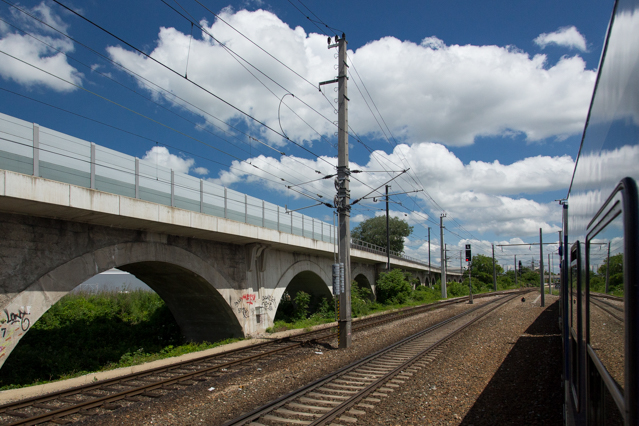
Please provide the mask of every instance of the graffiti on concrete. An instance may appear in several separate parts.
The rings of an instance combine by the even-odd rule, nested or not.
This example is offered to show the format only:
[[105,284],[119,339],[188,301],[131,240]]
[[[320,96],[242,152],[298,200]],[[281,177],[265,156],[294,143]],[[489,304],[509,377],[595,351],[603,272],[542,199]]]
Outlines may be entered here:
[[241,315],[245,318],[249,318],[253,313],[254,311],[251,307],[250,309],[245,307],[239,307],[238,309],[238,313],[243,314]]
[[20,323],[20,327],[23,331],[27,331],[30,325],[29,317],[28,319],[27,316],[30,315],[30,306],[27,306],[26,310],[22,306],[16,315],[16,313],[9,313],[5,308],[4,312],[6,316],[6,320],[4,319],[1,320],[0,323],[4,323],[5,321],[9,324],[13,324]]
[[271,295],[267,295],[269,296],[263,296],[262,299],[262,307],[266,310],[272,311],[275,304],[275,297]]
[[242,294],[241,300],[245,301],[247,304],[252,305],[256,300],[256,295],[254,294],[244,294],[243,296]]
[[4,317],[0,319],[0,358],[6,356],[5,350],[10,345],[15,333],[19,333],[14,337],[19,337],[25,333],[30,327],[30,321],[28,317],[31,313],[30,311],[31,307],[30,306],[22,307],[16,312],[9,312],[6,308],[4,311]]
[[255,310],[253,306],[257,298],[255,294],[243,294],[240,299],[235,302],[234,305],[238,313],[242,315],[244,318],[248,318],[253,315]]
[[258,314],[262,314],[265,310],[273,311],[275,304],[275,297],[271,295],[267,296],[262,296],[261,300],[259,300],[257,295],[252,293],[245,293],[238,300],[233,303],[238,313],[242,315],[245,319],[256,314],[256,308]]

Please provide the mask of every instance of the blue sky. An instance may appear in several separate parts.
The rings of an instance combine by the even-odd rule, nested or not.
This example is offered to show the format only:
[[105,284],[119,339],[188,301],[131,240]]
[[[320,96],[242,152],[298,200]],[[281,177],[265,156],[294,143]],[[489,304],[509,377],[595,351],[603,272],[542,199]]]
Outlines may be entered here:
[[[5,3],[0,4],[0,50],[67,80],[56,79],[3,54],[0,65],[0,111],[141,158],[146,158],[281,205],[298,208],[310,203],[271,178],[282,177],[294,184],[332,173],[336,155],[332,88],[324,86],[324,97],[314,85],[336,77],[334,51],[326,49],[326,37],[307,15],[346,33],[351,61],[349,123],[361,142],[350,136],[352,167],[364,170],[350,185],[355,198],[384,183],[389,174],[372,171],[412,168],[393,184],[393,191],[426,190],[414,196],[394,196],[393,214],[409,220],[415,229],[407,244],[407,254],[427,258],[426,231],[431,226],[432,260],[439,263],[439,216],[443,209],[448,213],[446,241],[452,251],[471,241],[475,252],[490,253],[490,244],[538,241],[539,227],[553,240],[560,228],[560,211],[555,199],[565,196],[576,157],[613,1],[506,1],[401,2],[351,1],[339,6],[313,0],[220,2],[202,1],[210,12],[191,0],[141,1],[137,2],[64,0],[60,2],[175,70],[227,101],[294,140],[298,146],[249,120],[199,88],[140,55],[124,44],[53,2],[21,1],[17,6],[77,40],[71,41]],[[353,224],[380,212],[381,203],[366,202],[353,209]],[[301,188],[333,198],[332,181],[326,180]],[[292,73],[213,15],[212,11],[301,76]],[[331,211],[324,206],[303,211],[308,215],[331,221]],[[216,38],[216,42],[194,26],[166,4],[191,15],[193,20]],[[217,42],[220,42],[242,57],[255,78]],[[497,253],[506,264],[518,250],[506,249]],[[525,247],[518,252],[530,259],[536,250]],[[296,95],[284,97],[280,122],[277,108],[287,91]],[[185,105],[157,87],[173,93],[192,105]],[[160,125],[138,114],[163,123],[188,137]],[[23,34],[29,32],[53,48]],[[87,91],[127,107],[120,107]]]

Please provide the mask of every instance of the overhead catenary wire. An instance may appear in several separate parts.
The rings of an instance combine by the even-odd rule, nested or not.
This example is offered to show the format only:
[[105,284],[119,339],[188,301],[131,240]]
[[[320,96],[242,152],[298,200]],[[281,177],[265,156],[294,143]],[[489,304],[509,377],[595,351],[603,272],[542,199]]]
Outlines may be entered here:
[[133,136],[139,138],[147,140],[156,144],[157,145],[169,147],[192,156],[197,157],[215,164],[227,167],[231,170],[238,170],[239,172],[254,176],[272,183],[276,183],[289,182],[279,177],[275,181],[267,178],[267,177],[250,172],[250,170],[240,169],[233,166],[212,159],[208,157],[185,150],[182,148],[151,138],[139,134],[83,115],[45,102],[40,100],[29,97],[23,94],[18,93],[5,88],[0,87],[1,90],[47,106],[64,112],[93,122]]
[[[186,16],[167,3],[166,0],[160,0],[166,5],[193,25],[197,26],[201,31],[210,37],[216,42],[240,64],[243,68],[275,97],[280,100],[280,96],[276,94],[261,80],[242,63],[243,62],[265,77],[287,93],[292,95],[295,99],[295,95],[289,91],[286,87],[276,81],[223,43],[212,35],[208,30],[198,24],[195,19],[177,0],[173,0],[189,17]],[[296,112],[286,104],[284,104],[287,108],[323,140],[332,145],[327,139],[316,130]],[[301,147],[303,147],[290,139],[282,130],[281,134],[283,138]],[[300,99],[298,100],[326,119],[323,115],[311,107],[307,103]],[[316,157],[320,158],[317,154]]]
[[1,50],[0,53],[1,53],[36,69],[75,87],[104,100],[114,105],[124,109],[150,121],[197,142],[207,146],[233,158],[240,162],[245,163],[253,167],[282,181],[287,182],[286,180],[251,163],[241,158],[213,146],[196,138],[169,126],[141,113],[98,94],[74,83],[64,79],[25,61],[22,60]]
[[[19,11],[62,35],[79,44],[88,50],[108,61],[152,85],[165,92],[170,96],[178,98],[183,102],[199,110],[205,114],[217,120],[239,132],[244,134],[251,140],[253,140],[277,152],[282,155],[286,155],[286,154],[255,138],[247,134],[229,123],[220,120],[212,115],[173,93],[168,91],[160,86],[118,63],[105,56],[83,43],[52,26],[26,11],[12,4],[5,0],[1,0],[5,3],[15,8]],[[181,117],[180,115],[155,102],[154,100],[140,94],[136,91],[128,87],[108,76],[98,71],[94,71],[107,78],[147,100],[155,103],[162,108],[176,115]],[[293,156],[290,156],[291,160],[297,162],[304,167],[311,168],[306,163],[301,162]],[[85,66],[89,66],[57,49],[55,49],[68,57]],[[42,42],[40,39],[11,24],[15,28]],[[224,129],[213,124],[215,127],[228,134]],[[192,123],[200,128],[203,128],[197,124],[192,122]],[[228,143],[228,140],[221,138],[223,140]],[[210,133],[211,132],[204,128],[204,130]],[[236,139],[238,138],[233,135],[230,135]],[[241,142],[246,143],[246,142],[237,139]]]
[[[178,4],[177,0],[174,1],[179,5],[179,2]],[[280,84],[279,86],[286,90],[287,89],[283,88]],[[242,34],[242,35],[248,39],[248,37],[247,37]],[[163,0],[162,0],[165,4],[167,3]],[[184,9],[181,5],[180,7],[184,10]],[[211,13],[210,9],[206,9],[209,10]],[[191,22],[193,23],[192,20]],[[234,29],[237,31],[235,28]],[[198,1],[198,3],[199,3],[199,2]],[[200,2],[200,4],[201,4],[201,3]],[[188,12],[187,11],[187,13],[188,13]],[[189,13],[189,15],[190,15],[190,14]],[[217,16],[217,15],[216,14],[216,16]],[[188,18],[187,17],[187,19],[188,19]],[[205,31],[206,31],[206,30],[205,29]],[[239,31],[238,30],[238,32],[239,32]],[[250,40],[250,39],[249,38],[249,40]],[[255,44],[255,43],[254,42],[254,44]],[[258,80],[259,80],[259,79],[258,78]],[[276,84],[277,84],[277,83],[276,82]],[[372,111],[371,110],[371,112],[372,112]],[[282,130],[282,132],[283,132],[283,131]],[[360,142],[361,142],[361,141],[360,140]],[[361,181],[360,180],[360,182],[361,182]]]
[[217,99],[237,112],[286,140],[291,142],[307,152],[324,161],[327,161],[321,157],[302,145],[286,137],[282,134],[265,123],[242,110],[204,87],[200,84],[192,80],[181,75],[180,73],[164,63],[154,58],[150,55],[93,21],[71,8],[65,5],[58,0],[51,0],[75,15],[121,42],[142,55],[166,69],[180,78],[185,80],[196,87]]

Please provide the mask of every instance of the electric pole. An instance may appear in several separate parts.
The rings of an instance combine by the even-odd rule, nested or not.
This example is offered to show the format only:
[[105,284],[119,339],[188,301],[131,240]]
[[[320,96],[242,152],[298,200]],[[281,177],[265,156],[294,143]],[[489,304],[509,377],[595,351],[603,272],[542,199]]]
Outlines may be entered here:
[[[559,237],[559,272],[558,274],[559,276],[560,292],[563,287],[561,287],[563,284],[561,280],[562,280],[562,270],[561,272],[562,266],[562,257],[563,253],[562,242],[562,231],[558,231]],[[561,297],[561,292],[560,295]]]
[[472,260],[468,262],[469,280],[469,304],[473,304],[474,303],[473,301],[472,282]]
[[432,287],[432,283],[431,281],[432,277],[431,264],[431,253],[430,236],[430,232],[431,228],[429,226],[428,228],[428,260],[429,280],[429,287]]
[[386,268],[387,272],[390,272],[390,241],[389,218],[389,191],[390,185],[385,185],[386,195],[386,239],[387,245],[386,243],[387,255],[387,266]]
[[609,292],[609,285],[610,257],[610,241],[608,242],[607,253],[606,269],[605,288],[605,293],[608,294]]
[[496,274],[495,257],[494,248],[494,244],[492,244],[492,257],[493,275],[493,281],[494,289],[495,293],[497,291]]
[[516,255],[514,255],[514,259],[515,275],[515,287],[517,287],[518,266],[517,263]]
[[348,142],[348,104],[347,79],[347,44],[344,33],[341,37],[335,36],[335,43],[331,45],[331,38],[328,39],[328,49],[338,47],[338,74],[337,79],[320,83],[320,85],[338,82],[338,156],[337,179],[336,183],[337,193],[335,204],[338,214],[339,242],[339,262],[344,265],[344,286],[343,291],[339,296],[338,344],[338,348],[347,348],[351,346],[351,272],[350,249],[350,197],[349,180],[350,176]]
[[540,279],[541,301],[541,307],[545,307],[545,296],[544,287],[543,254],[543,244],[542,233],[542,229],[541,227],[539,232],[540,238],[540,260],[539,264],[540,274]]
[[446,217],[446,213],[442,213],[440,216],[440,240],[441,262],[441,293],[442,299],[447,299],[446,280],[446,256],[444,242],[444,233],[443,218]]

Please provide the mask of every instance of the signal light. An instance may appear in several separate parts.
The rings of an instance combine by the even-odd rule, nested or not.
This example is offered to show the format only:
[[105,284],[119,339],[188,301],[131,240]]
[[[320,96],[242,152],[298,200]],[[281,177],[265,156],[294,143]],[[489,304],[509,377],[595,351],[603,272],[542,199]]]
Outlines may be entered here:
[[470,244],[466,244],[465,247],[466,251],[465,252],[466,262],[470,262],[472,259],[471,250],[471,246]]

